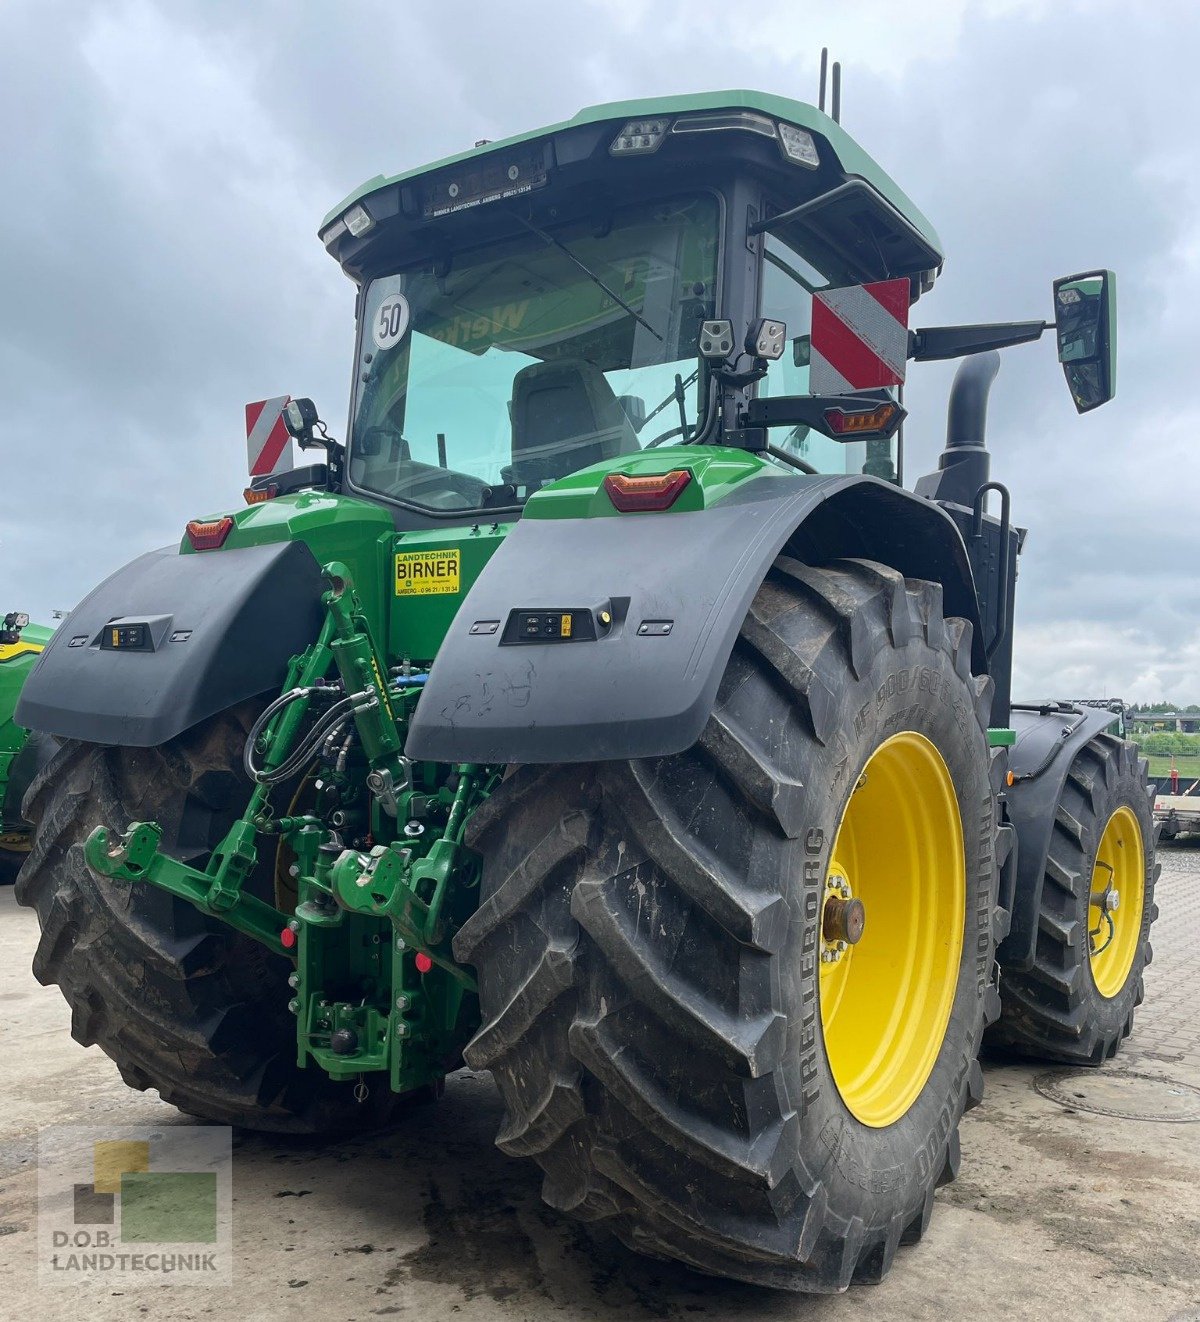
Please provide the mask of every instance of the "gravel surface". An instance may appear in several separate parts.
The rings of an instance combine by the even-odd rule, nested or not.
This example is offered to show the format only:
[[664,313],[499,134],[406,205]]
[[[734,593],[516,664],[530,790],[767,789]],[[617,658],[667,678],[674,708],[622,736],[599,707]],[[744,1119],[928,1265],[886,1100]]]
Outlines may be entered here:
[[153,1094],[130,1092],[98,1048],[82,1049],[69,1038],[69,1014],[56,989],[38,987],[29,971],[37,922],[0,888],[0,1000],[5,1012],[4,1115],[0,1127],[0,1317],[46,1319],[197,1319],[235,1315],[241,1322],[306,1315],[335,1321],[390,1316],[542,1322],[561,1319],[874,1319],[1075,1319],[1200,1320],[1200,1124],[1113,1117],[1084,1107],[1179,1115],[1200,1083],[1200,947],[1193,936],[1200,916],[1200,841],[1164,846],[1154,958],[1133,1039],[1102,1071],[1064,1071],[1010,1063],[988,1063],[985,1103],[963,1121],[961,1177],[938,1194],[933,1223],[921,1245],[901,1251],[885,1284],[833,1298],[783,1295],[700,1277],[682,1268],[639,1258],[552,1213],[539,1200],[539,1176],[531,1165],[506,1158],[492,1144],[501,1108],[490,1078],[464,1070],[451,1078],[441,1104],[409,1112],[394,1131],[367,1139],[320,1145],[235,1135],[235,1287],[158,1286],[129,1291],[38,1288],[35,1264],[37,1130],[51,1124],[176,1126],[188,1122]]

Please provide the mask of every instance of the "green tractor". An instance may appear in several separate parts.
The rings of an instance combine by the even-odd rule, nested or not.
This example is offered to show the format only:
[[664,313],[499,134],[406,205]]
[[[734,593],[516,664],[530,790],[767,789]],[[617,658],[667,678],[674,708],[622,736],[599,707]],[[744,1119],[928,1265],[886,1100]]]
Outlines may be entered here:
[[[1022,538],[984,448],[985,405],[1001,347],[1034,340],[1053,323],[1074,403],[1085,412],[1113,395],[1114,277],[1094,271],[1055,283],[1055,320],[908,330],[909,306],[933,285],[944,261],[936,231],[836,121],[808,105],[759,93],[729,92],[598,106],[562,123],[361,187],[328,217],[319,237],[356,286],[357,334],[347,440],[334,440],[309,399],[285,404],[286,430],[321,462],[255,476],[244,508],[190,521],[179,545],[145,554],[102,584],[60,626],[22,692],[19,720],[62,743],[24,801],[39,830],[17,891],[42,922],[34,972],[66,995],[77,1040],[106,1050],[127,1082],[207,1120],[272,1131],[341,1133],[404,1120],[396,1099],[437,1092],[460,1063],[492,1071],[506,1105],[498,1146],[541,1166],[548,1205],[611,1230],[633,1249],[720,1275],[806,1292],[877,1280],[929,1223],[936,1187],[957,1172],[960,1115],[981,1099],[983,1037],[1046,1060],[1100,1064],[1132,1029],[1153,915],[1153,835],[1144,769],[1102,710],[1009,700],[1014,586]],[[960,357],[945,450],[936,473],[903,487],[900,382],[908,361]]]
[[0,618],[0,884],[13,882],[30,848],[31,828],[20,812],[23,797],[37,771],[48,761],[56,742],[45,736],[33,734],[15,723],[14,710],[21,690],[36,660],[51,637],[52,630],[31,623],[25,612],[8,612]]

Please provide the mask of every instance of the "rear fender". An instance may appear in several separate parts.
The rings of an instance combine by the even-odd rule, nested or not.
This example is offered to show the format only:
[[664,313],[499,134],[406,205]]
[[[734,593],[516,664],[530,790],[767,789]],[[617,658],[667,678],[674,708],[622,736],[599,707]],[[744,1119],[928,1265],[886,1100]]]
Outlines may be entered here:
[[[962,538],[951,520],[934,504],[872,477],[773,477],[753,478],[708,510],[625,515],[618,518],[523,519],[495,553],[465,598],[439,651],[412,724],[405,752],[413,759],[507,763],[575,762],[668,755],[692,746],[705,726],[742,620],[773,559],[783,550],[814,564],[852,555],[887,563],[904,574],[942,582],[947,614],[965,617],[975,626],[975,671],[985,673],[974,586]],[[519,635],[525,612],[572,613],[572,637],[529,641]]]
[[[163,744],[196,723],[248,697],[279,690],[285,678],[288,661],[316,639],[322,619],[320,570],[309,548],[301,542],[288,542],[184,555],[172,547],[148,553],[125,566],[96,588],[63,622],[39,658],[23,688],[14,716],[19,725],[50,735],[108,745],[148,747]],[[141,650],[111,649],[105,644],[115,622],[143,625],[147,646]]]

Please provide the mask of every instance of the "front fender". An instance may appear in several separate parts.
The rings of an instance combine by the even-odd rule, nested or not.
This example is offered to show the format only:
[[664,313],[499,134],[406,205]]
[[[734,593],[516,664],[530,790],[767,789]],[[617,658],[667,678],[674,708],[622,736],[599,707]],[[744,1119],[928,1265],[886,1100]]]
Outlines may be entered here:
[[1044,875],[1056,811],[1072,763],[1081,748],[1115,721],[1114,713],[1104,708],[1050,703],[1014,705],[1010,719],[1017,740],[1009,752],[1008,767],[1013,780],[1006,792],[1009,818],[1017,833],[1017,863],[1011,929],[996,953],[1003,969],[1028,970],[1033,964]]
[[[439,650],[411,727],[405,753],[415,759],[504,763],[572,762],[668,755],[694,744],[707,720],[739,629],[773,559],[785,548],[807,561],[858,555],[886,563],[908,575],[943,582],[947,613],[969,618],[979,639],[977,602],[965,549],[954,523],[934,504],[872,477],[754,477],[708,510],[600,518],[524,519],[516,526],[472,586]],[[572,613],[571,639],[528,641],[519,635],[528,612]],[[977,647],[976,673],[987,670],[981,648]]]
[[[145,747],[163,744],[196,723],[248,697],[280,689],[289,659],[315,640],[322,620],[320,567],[304,543],[288,542],[182,555],[173,547],[147,553],[119,570],[97,588],[67,617],[46,647],[24,685],[14,716],[18,724],[46,734],[101,744]],[[145,648],[108,647],[116,622],[126,626],[142,624]]]

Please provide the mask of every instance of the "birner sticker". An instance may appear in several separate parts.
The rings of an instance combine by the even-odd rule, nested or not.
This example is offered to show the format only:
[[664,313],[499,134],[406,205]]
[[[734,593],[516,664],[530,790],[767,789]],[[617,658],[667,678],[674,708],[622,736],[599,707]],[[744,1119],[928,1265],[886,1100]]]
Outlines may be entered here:
[[226,1127],[86,1127],[54,1126],[41,1129],[38,1138],[38,1275],[42,1285],[74,1285],[87,1280],[128,1286],[143,1283],[228,1285],[232,1283],[232,1131]]
[[425,595],[458,593],[460,589],[460,549],[454,548],[416,552],[401,552],[396,555],[395,578],[395,595]]

